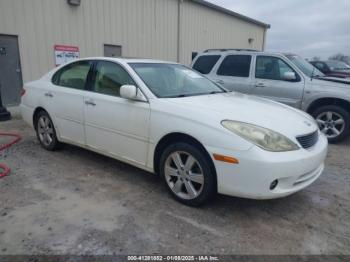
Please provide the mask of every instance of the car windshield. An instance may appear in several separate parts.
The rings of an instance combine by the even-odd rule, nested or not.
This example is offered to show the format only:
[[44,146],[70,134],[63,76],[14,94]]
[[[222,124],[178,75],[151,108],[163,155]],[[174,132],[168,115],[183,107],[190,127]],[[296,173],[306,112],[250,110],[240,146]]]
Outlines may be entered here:
[[294,64],[307,76],[311,78],[312,77],[324,77],[325,75],[315,67],[311,64],[299,56],[295,55],[287,55],[286,57]]
[[329,66],[331,70],[350,70],[350,66],[345,63],[345,62],[333,60],[328,61],[324,62]]
[[129,64],[148,87],[156,96],[162,98],[191,96],[200,95],[220,93],[227,92],[214,83],[200,74],[184,66],[176,64],[154,63],[131,63]]

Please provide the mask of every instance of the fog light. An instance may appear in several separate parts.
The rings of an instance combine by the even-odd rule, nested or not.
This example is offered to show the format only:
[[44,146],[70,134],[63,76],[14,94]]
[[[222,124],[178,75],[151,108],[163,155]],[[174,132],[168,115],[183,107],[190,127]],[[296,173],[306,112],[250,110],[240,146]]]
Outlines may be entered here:
[[274,180],[270,185],[270,190],[274,190],[277,186],[278,184],[278,180]]

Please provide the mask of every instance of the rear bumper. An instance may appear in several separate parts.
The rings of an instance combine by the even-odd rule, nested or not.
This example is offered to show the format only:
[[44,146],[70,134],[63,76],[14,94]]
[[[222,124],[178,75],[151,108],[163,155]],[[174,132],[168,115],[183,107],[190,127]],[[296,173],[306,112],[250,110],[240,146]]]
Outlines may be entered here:
[[[227,195],[256,199],[270,199],[283,197],[294,193],[312,184],[322,173],[324,169],[324,163],[327,153],[328,142],[324,135],[321,134],[318,142],[311,149],[300,149],[296,151],[284,152],[269,152],[254,146],[249,151],[234,151],[222,150],[218,148],[207,147],[208,152],[210,152],[211,156],[215,153],[234,157],[239,160],[239,164],[231,164],[213,160],[216,168],[218,187],[218,192]],[[276,180],[279,182],[273,190],[270,189],[271,183]]]
[[19,106],[21,115],[24,121],[33,128],[33,120],[34,108],[29,107],[23,104],[19,104],[21,105]]

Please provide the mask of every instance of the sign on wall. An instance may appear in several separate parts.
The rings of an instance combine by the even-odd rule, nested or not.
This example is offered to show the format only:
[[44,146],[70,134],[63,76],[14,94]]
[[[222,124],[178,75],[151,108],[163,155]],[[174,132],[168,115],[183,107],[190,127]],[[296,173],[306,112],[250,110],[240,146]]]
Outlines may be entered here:
[[56,66],[58,66],[79,58],[79,47],[73,46],[59,45],[55,45],[54,48],[55,58],[55,62]]

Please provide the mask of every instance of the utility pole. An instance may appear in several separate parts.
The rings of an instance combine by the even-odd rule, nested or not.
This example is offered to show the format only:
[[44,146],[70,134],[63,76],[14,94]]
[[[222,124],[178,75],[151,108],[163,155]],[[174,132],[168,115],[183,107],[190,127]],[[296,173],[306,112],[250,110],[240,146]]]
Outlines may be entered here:
[[0,86],[0,122],[3,121],[7,121],[11,119],[11,115],[9,111],[7,111],[7,109],[3,106],[2,102],[1,93],[1,83]]

